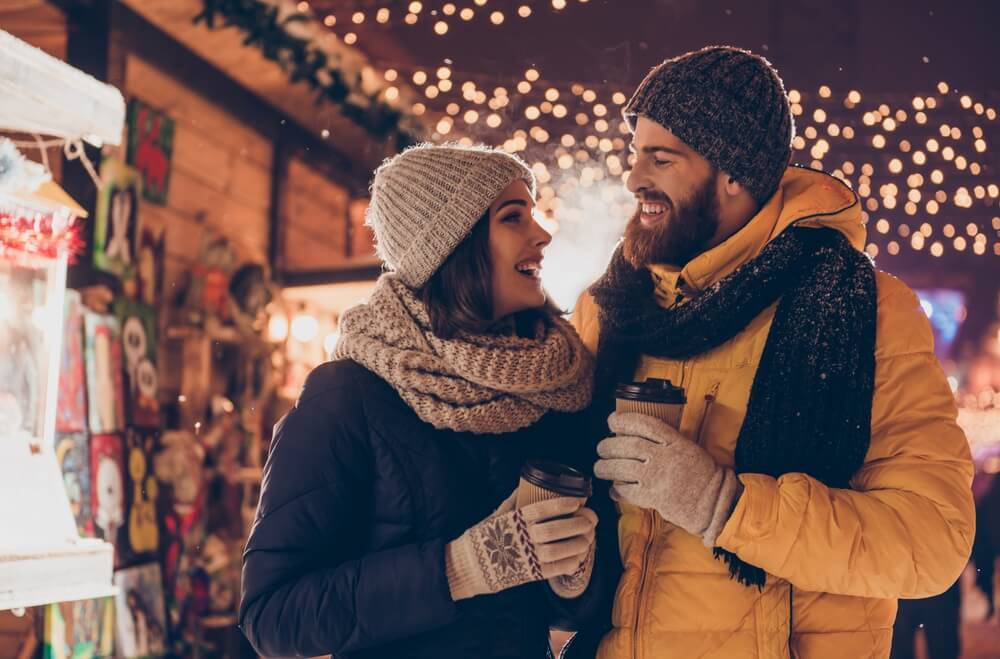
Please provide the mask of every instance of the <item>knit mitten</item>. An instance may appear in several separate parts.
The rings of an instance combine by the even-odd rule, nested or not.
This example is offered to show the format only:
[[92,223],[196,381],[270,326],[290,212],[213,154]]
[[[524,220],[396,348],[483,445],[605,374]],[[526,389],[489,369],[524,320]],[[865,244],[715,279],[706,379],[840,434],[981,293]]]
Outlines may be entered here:
[[560,597],[566,599],[573,599],[583,594],[589,584],[592,574],[595,556],[593,543],[590,549],[576,571],[571,574],[549,578],[548,583],[553,592]]
[[595,465],[595,476],[615,482],[611,490],[612,498],[643,508],[656,510],[665,520],[701,538],[706,546],[712,547],[734,509],[743,487],[733,470],[719,465],[705,450],[659,419],[644,414],[615,412],[609,416],[609,428],[617,435],[603,440],[596,446],[600,458]]
[[445,546],[446,572],[452,597],[456,601],[484,594],[497,592],[527,583],[573,574],[578,570],[592,548],[596,516],[590,509],[581,508],[583,502],[580,498],[558,497],[506,512],[501,509],[469,529],[460,537]]

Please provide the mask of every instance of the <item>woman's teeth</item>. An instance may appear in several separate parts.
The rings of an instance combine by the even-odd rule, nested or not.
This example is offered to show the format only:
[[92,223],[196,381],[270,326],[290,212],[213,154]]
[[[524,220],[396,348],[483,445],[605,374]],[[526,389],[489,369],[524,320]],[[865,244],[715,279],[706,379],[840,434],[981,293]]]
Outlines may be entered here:
[[541,268],[540,262],[534,261],[525,261],[520,263],[516,264],[515,269],[523,275],[537,278],[540,274]]

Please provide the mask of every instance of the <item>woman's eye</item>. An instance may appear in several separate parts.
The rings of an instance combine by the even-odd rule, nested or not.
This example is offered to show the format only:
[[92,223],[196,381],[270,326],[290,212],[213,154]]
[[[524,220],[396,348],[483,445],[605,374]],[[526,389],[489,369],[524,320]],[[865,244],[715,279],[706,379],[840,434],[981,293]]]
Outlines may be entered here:
[[501,219],[501,223],[516,222],[520,221],[520,215],[516,213],[505,216]]

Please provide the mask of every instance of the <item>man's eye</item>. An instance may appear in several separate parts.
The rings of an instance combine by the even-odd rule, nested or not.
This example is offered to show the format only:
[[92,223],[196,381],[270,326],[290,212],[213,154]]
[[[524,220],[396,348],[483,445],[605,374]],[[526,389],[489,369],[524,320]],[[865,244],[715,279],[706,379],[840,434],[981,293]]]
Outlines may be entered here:
[[671,163],[673,161],[667,160],[662,160],[654,158],[654,164],[659,167],[667,165]]

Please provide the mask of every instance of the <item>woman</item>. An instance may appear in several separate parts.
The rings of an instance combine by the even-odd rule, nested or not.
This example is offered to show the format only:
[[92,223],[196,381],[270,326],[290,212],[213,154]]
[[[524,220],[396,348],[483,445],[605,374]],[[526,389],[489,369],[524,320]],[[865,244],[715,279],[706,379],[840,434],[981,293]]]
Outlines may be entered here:
[[419,145],[386,162],[376,171],[368,219],[389,272],[380,278],[368,302],[344,313],[335,358],[311,372],[294,409],[276,425],[256,520],[244,557],[240,626],[261,654],[379,658],[544,657],[549,626],[556,617],[582,616],[592,598],[586,592],[593,562],[596,515],[579,498],[561,497],[515,509],[512,498],[524,460],[537,457],[584,465],[590,460],[583,434],[572,427],[591,395],[592,362],[573,329],[548,306],[539,276],[543,252],[551,237],[532,219],[536,183],[531,172],[518,158],[482,147]]

